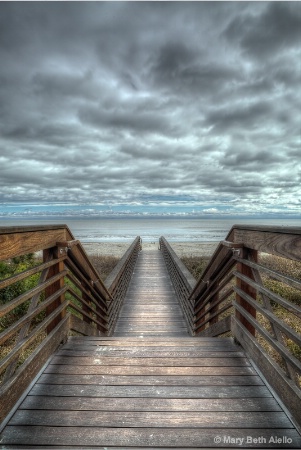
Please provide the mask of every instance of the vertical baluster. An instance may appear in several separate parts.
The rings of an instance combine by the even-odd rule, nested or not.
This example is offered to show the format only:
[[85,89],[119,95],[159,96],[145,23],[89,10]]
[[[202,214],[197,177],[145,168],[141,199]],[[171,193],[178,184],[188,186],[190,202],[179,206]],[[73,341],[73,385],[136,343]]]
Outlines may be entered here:
[[[210,310],[209,317],[209,326],[210,326],[218,322],[219,319],[217,314],[215,317],[211,318],[218,310],[219,308],[218,299],[219,301],[219,291],[217,291],[215,295],[211,298],[209,305]],[[212,286],[211,290],[213,291],[218,287],[218,283],[214,283]],[[211,304],[215,304],[213,303],[217,302],[217,304],[211,308]]]
[[[52,258],[59,259],[65,256],[67,251],[66,248],[56,246],[43,251],[43,261],[45,262]],[[62,277],[57,281],[50,286],[45,289],[45,299],[52,295],[60,289],[64,287],[64,277]],[[48,272],[47,279],[48,279],[57,274],[61,273],[64,269],[64,263],[63,259],[56,264],[50,267]],[[53,311],[63,303],[65,299],[65,294],[62,294],[50,305],[46,308],[46,316],[50,315]],[[48,325],[47,330],[48,335],[56,326],[66,315],[66,311],[64,310]]]
[[[237,278],[236,283],[237,287],[239,288],[255,300],[257,294],[256,289],[251,286],[244,281]],[[242,306],[245,310],[255,318],[256,318],[256,309],[253,307],[245,300],[236,293],[236,300],[238,304]],[[244,317],[236,309],[235,314],[237,318],[254,337],[255,335],[255,327]],[[240,257],[243,259],[248,259],[249,257],[255,262],[257,262],[257,251],[246,248],[242,248],[240,251]],[[237,271],[253,280],[254,280],[252,269],[244,264],[239,262],[237,265]]]

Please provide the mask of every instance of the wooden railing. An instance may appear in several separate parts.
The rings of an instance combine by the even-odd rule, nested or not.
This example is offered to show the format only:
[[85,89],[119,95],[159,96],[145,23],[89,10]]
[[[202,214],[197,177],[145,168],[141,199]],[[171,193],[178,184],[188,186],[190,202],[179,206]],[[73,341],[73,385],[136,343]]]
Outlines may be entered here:
[[[166,241],[161,240],[161,248],[166,255],[164,257],[185,315],[189,317],[192,333],[198,336],[220,336],[224,334],[231,335],[242,345],[298,423],[301,424],[301,393],[300,389],[301,371],[301,250],[301,229],[282,227],[278,228],[242,226],[234,225],[224,241],[220,243],[197,283],[192,288],[182,280],[187,279],[187,272],[181,271],[178,259]],[[187,289],[181,288],[184,283]]]
[[179,300],[187,325],[188,331],[192,336],[194,333],[194,305],[193,301],[190,297],[192,290],[196,283],[195,279],[178,257],[170,245],[164,237],[161,237],[159,241],[159,249],[162,251],[164,260]]
[[55,226],[0,228],[0,261],[6,262],[0,268],[9,267],[16,259],[32,253],[36,254],[29,265],[19,263],[20,270],[0,281],[0,341],[1,349],[0,372],[1,379],[0,396],[0,421],[6,415],[35,376],[60,344],[66,340],[70,332],[96,336],[112,334],[118,315],[141,245],[140,238],[137,237],[108,279],[103,283],[80,242],[76,240],[66,225]]
[[109,303],[108,310],[108,336],[113,333],[122,303],[124,298],[133,272],[139,252],[141,249],[141,241],[140,237],[137,237],[105,281],[105,285],[112,296],[114,300]]

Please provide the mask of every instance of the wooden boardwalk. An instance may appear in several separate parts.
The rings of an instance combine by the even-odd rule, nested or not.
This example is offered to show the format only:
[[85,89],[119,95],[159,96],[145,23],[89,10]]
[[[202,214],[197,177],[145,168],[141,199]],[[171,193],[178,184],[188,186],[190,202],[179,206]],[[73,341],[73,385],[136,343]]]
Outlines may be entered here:
[[162,254],[159,250],[150,250],[140,252],[124,303],[119,315],[119,319],[113,336],[168,336],[173,337],[188,336],[186,324],[172,284],[163,259]]
[[6,426],[1,437],[0,448],[75,448],[119,449],[172,448],[176,449],[219,448],[301,448],[300,436],[290,420],[240,347],[236,346],[230,338],[197,338],[189,337],[172,287],[163,267],[160,252],[142,252],[137,264],[117,326],[116,333],[113,337],[72,337],[53,357]]

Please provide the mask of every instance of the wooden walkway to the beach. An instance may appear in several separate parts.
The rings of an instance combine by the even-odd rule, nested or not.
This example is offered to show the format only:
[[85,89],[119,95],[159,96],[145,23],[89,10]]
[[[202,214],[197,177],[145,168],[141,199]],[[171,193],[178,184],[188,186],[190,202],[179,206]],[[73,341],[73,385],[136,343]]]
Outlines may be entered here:
[[159,250],[149,250],[140,252],[124,303],[119,315],[119,319],[115,329],[114,336],[141,336],[145,337],[149,336],[166,336],[173,337],[188,336],[186,324],[172,284],[163,259],[162,254]]
[[176,449],[217,448],[301,448],[301,437],[244,352],[229,338],[194,338],[188,336],[182,314],[159,252],[147,252],[141,251],[138,261],[117,326],[115,335],[111,337],[72,337],[54,356],[8,423],[1,438],[2,448],[48,448],[147,449],[172,448]]

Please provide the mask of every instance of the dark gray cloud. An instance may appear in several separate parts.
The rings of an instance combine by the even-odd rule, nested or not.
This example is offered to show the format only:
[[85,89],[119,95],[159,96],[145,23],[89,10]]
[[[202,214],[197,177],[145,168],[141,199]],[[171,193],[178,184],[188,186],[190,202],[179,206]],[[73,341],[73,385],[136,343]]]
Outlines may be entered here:
[[266,212],[270,210],[298,212],[300,207],[301,73],[301,2],[275,2],[1,2],[0,11],[0,202],[21,202],[132,203],[181,202],[183,197],[194,206],[208,204],[209,211],[217,203],[233,210]]
[[301,32],[300,21],[301,16],[300,9],[300,5],[296,2],[269,2],[271,3],[259,5],[257,12],[255,8],[255,10],[236,16],[228,26],[225,32],[225,36],[233,42],[237,42],[247,54],[259,59],[264,58],[273,58],[280,53],[286,53],[292,49],[300,49]]

